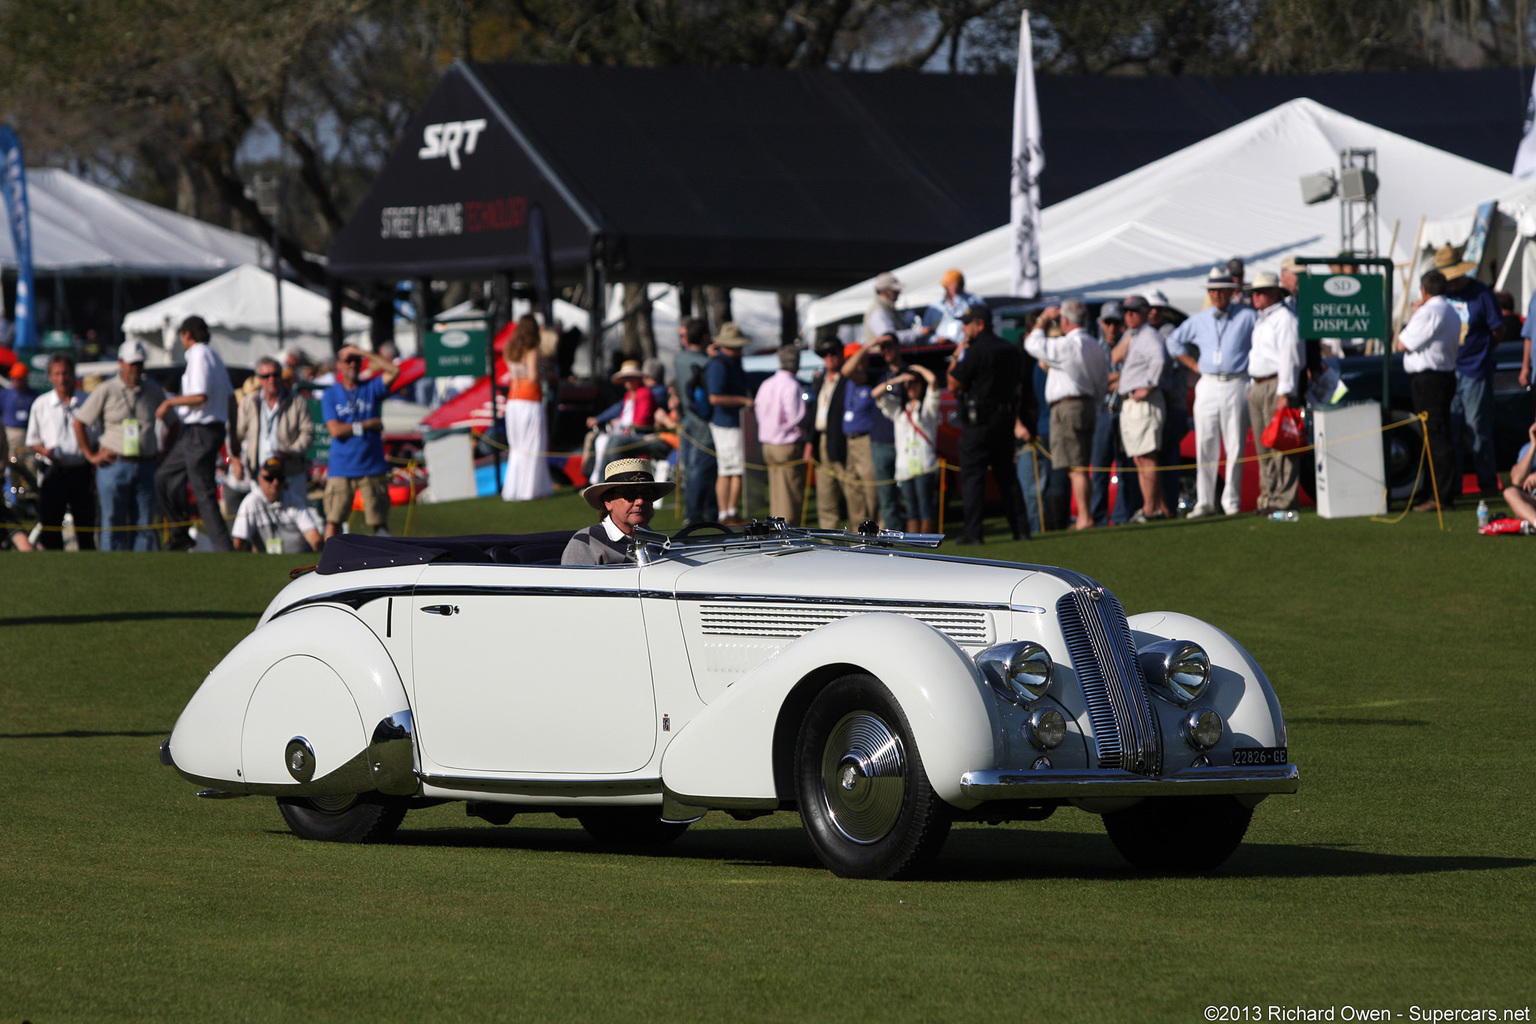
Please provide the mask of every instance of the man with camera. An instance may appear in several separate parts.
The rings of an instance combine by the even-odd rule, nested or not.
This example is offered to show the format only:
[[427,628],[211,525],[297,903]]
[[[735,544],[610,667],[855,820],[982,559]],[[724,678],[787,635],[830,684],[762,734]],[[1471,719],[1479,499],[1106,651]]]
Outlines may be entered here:
[[[1013,465],[1014,422],[1018,415],[1023,361],[1022,352],[993,333],[991,311],[985,304],[972,305],[961,320],[964,336],[950,362],[946,384],[955,393],[962,424],[959,447],[964,526],[959,545],[982,544],[986,470],[991,468],[1004,502],[1006,515],[1015,539],[1029,539],[1030,533],[1022,496]],[[1026,422],[1033,423],[1032,413]]]

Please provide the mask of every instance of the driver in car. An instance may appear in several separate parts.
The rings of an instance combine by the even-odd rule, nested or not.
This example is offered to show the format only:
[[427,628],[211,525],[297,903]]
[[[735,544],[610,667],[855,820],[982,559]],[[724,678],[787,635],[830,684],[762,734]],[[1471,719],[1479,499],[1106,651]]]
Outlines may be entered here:
[[635,559],[632,540],[635,529],[649,524],[654,514],[653,502],[675,490],[674,482],[656,482],[650,460],[638,459],[618,459],[608,464],[603,482],[587,486],[581,495],[591,507],[605,514],[600,522],[576,533],[569,542],[562,555],[561,565],[600,565],[633,563]]

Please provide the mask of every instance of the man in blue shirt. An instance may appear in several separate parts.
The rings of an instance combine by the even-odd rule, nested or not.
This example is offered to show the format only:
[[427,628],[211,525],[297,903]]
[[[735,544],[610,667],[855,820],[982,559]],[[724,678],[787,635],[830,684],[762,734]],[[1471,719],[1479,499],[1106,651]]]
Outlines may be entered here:
[[1456,395],[1451,405],[1450,428],[1456,463],[1451,479],[1452,490],[1459,491],[1463,473],[1463,448],[1467,446],[1483,497],[1498,496],[1500,488],[1493,448],[1493,408],[1491,383],[1494,367],[1494,345],[1504,337],[1503,315],[1491,288],[1469,274],[1477,265],[1458,261],[1455,248],[1446,245],[1435,252],[1436,268],[1448,279],[1444,298],[1457,313],[1463,326],[1456,361]]
[[[387,484],[389,468],[383,451],[381,405],[400,369],[391,360],[349,345],[340,351],[337,364],[338,382],[327,389],[322,396],[322,415],[332,440],[324,496],[327,540],[339,533],[351,514],[356,492],[362,491],[365,520],[376,534],[388,535],[389,496]],[[360,369],[365,360],[378,372],[368,382],[359,382]]]
[[1199,375],[1195,386],[1194,419],[1198,462],[1196,503],[1187,516],[1192,519],[1214,514],[1216,506],[1216,478],[1222,447],[1226,453],[1226,479],[1221,498],[1223,511],[1230,516],[1240,511],[1242,458],[1247,425],[1248,359],[1256,317],[1252,307],[1234,305],[1236,283],[1225,268],[1213,267],[1207,277],[1207,292],[1211,304],[1176,328],[1167,338],[1168,354]]
[[742,409],[752,405],[741,360],[744,348],[749,340],[733,321],[723,324],[715,341],[720,351],[706,366],[705,379],[711,412],[710,427],[717,463],[716,495],[722,524],[739,525],[745,522],[738,509],[741,496],[745,461],[741,417]]

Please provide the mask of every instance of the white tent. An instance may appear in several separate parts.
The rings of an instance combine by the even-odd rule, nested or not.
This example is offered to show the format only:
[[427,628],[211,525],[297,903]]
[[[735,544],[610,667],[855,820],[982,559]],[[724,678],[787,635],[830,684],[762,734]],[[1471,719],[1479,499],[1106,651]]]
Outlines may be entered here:
[[[1308,99],[1299,98],[1043,211],[1042,268],[1044,287],[1050,296],[1107,299],[1160,288],[1175,306],[1192,311],[1204,304],[1203,280],[1211,266],[1235,255],[1244,259],[1250,270],[1276,270],[1285,255],[1326,255],[1339,249],[1339,210],[1336,200],[1308,207],[1301,201],[1298,177],[1337,166],[1342,148],[1375,148],[1380,179],[1378,203],[1383,249],[1390,243],[1395,221],[1400,227],[1391,255],[1398,261],[1408,260],[1421,215],[1456,202],[1496,193],[1516,182],[1510,175],[1351,118]],[[1006,225],[895,270],[907,287],[902,304],[915,307],[935,300],[943,293],[937,280],[948,267],[962,269],[969,292],[990,296],[1010,294],[1009,230]],[[862,314],[873,300],[873,279],[816,300],[806,315],[809,328]]]
[[[205,278],[242,264],[260,262],[262,247],[258,240],[88,183],[61,169],[40,168],[27,170],[34,271],[39,274],[79,274],[118,271],[138,274]],[[0,266],[16,269],[15,252],[9,232],[0,232]]]
[[[125,336],[136,339],[173,357],[178,353],[176,331],[183,318],[198,314],[209,324],[212,347],[229,366],[252,367],[260,356],[278,354],[275,286],[271,272],[245,264],[211,280],[126,315],[122,325]],[[316,360],[331,357],[329,300],[291,282],[283,281],[283,347],[298,346]],[[368,317],[345,308],[341,313],[346,342],[366,345],[370,322]]]
[[1433,218],[1426,223],[1420,260],[1430,260],[1434,249],[1444,245],[1465,246],[1473,233],[1479,206],[1496,201],[1497,207],[1484,248],[1484,280],[1492,280],[1496,289],[1510,291],[1516,298],[1517,310],[1524,313],[1536,288],[1536,180],[1518,178],[1515,183],[1504,189],[1478,198],[1476,202],[1462,203],[1457,213]]

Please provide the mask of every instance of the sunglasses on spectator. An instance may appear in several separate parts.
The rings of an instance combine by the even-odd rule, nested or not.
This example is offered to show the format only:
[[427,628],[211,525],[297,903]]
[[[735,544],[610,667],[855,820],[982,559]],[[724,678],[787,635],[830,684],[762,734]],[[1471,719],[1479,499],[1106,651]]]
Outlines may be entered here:
[[277,373],[259,373],[255,375],[261,380],[272,379],[280,377],[281,375]]
[[633,488],[624,488],[611,491],[610,495],[629,502],[636,502],[642,500],[651,500],[652,496],[649,492]]
[[274,476],[264,472],[260,474],[260,478],[264,481],[269,482],[283,482],[284,477]]

